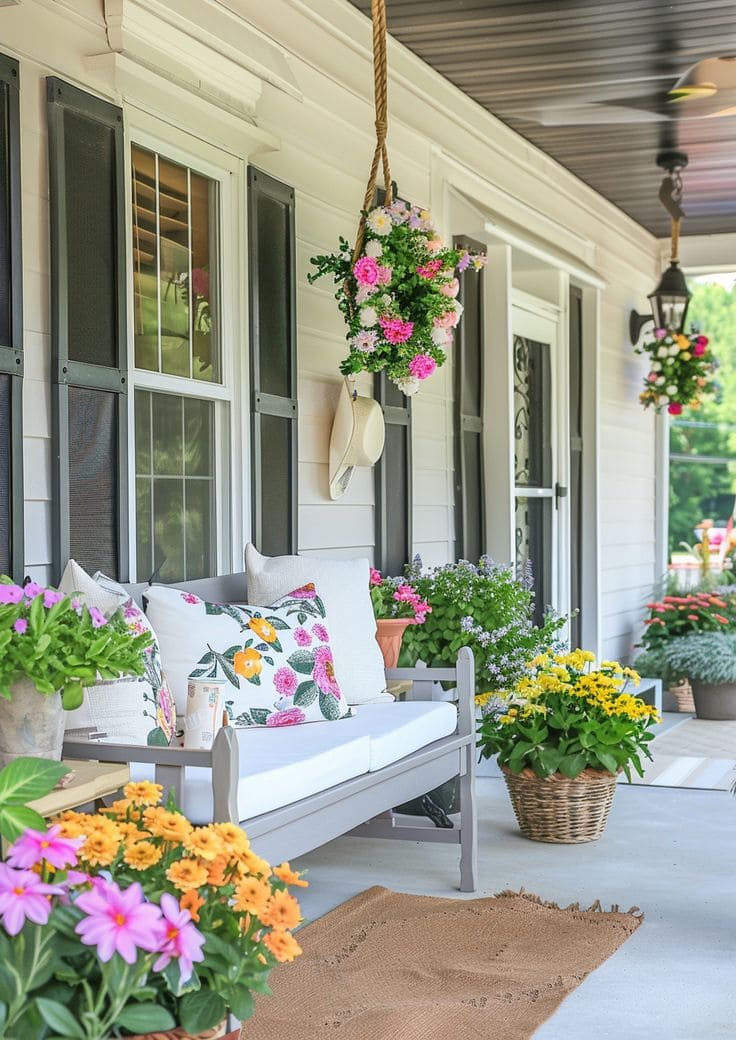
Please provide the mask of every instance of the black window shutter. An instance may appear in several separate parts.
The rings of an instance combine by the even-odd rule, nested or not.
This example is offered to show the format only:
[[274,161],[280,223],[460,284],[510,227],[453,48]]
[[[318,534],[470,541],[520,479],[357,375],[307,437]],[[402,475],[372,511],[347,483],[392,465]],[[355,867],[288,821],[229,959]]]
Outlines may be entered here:
[[263,554],[272,555],[296,553],[298,546],[298,434],[296,332],[295,194],[293,188],[253,167],[248,168],[250,345],[252,388],[252,436],[253,542]]
[[[456,558],[477,561],[485,551],[485,512],[483,426],[483,271],[477,272],[471,269],[461,274],[459,299],[464,307],[463,317],[456,334],[454,362],[454,437]],[[455,238],[455,248],[465,248],[475,252],[483,252],[482,244],[463,238]]]
[[22,383],[23,370],[20,140],[19,96],[19,62],[0,54],[0,574],[8,574],[20,580],[23,570],[23,460]]
[[375,566],[385,574],[401,575],[406,564],[411,561],[413,539],[412,524],[413,499],[412,462],[412,422],[411,399],[405,396],[382,371],[374,376],[374,394],[383,410],[386,433],[384,451],[374,469],[375,491]]
[[69,556],[91,571],[100,569],[122,581],[128,578],[127,408],[127,332],[123,110],[53,77],[47,79],[47,106],[49,131],[52,359],[52,422],[54,485],[53,564],[57,579]]

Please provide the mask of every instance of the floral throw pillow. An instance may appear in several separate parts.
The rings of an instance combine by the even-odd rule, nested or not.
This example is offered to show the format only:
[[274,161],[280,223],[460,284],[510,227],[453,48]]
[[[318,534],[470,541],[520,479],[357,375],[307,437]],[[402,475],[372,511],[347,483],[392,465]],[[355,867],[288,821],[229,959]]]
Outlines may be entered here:
[[147,615],[159,638],[163,664],[181,714],[185,712],[188,678],[224,678],[223,699],[233,725],[242,727],[261,726],[274,727],[318,721],[333,721],[352,714],[334,673],[333,655],[324,605],[312,583],[298,588],[269,607],[211,603],[187,592],[163,586],[152,586],[146,594]]

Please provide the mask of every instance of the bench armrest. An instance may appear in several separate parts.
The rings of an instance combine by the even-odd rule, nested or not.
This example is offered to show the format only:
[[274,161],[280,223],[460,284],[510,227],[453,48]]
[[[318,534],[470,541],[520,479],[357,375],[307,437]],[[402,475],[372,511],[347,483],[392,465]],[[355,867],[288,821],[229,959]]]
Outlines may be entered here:
[[386,681],[411,681],[414,685],[409,699],[416,700],[431,700],[433,696],[433,684],[438,681],[455,682],[458,705],[458,733],[462,735],[475,734],[475,671],[474,656],[470,647],[462,647],[458,652],[456,666],[439,668],[427,667],[399,668],[386,670]]
[[239,747],[233,726],[219,729],[211,750],[199,750],[174,747],[161,747],[92,740],[71,739],[63,743],[63,758],[70,759],[151,764],[155,766],[155,781],[161,784],[165,793],[171,789],[180,807],[183,801],[184,771],[186,767],[211,768],[214,816],[214,820],[238,822],[237,797],[237,786],[239,778]]

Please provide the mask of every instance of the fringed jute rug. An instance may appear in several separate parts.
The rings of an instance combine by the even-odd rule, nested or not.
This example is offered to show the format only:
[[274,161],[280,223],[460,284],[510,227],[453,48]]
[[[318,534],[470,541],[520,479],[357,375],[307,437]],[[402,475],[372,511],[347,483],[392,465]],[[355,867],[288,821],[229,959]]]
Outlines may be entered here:
[[585,910],[576,905],[562,909],[526,893],[501,892],[497,897],[469,900],[407,895],[374,886],[297,933],[305,953],[294,963],[278,968],[271,977],[273,996],[258,999],[254,1018],[243,1028],[243,1040],[470,1040],[527,1040],[571,992],[636,930],[642,920],[638,910],[604,912],[599,903]]

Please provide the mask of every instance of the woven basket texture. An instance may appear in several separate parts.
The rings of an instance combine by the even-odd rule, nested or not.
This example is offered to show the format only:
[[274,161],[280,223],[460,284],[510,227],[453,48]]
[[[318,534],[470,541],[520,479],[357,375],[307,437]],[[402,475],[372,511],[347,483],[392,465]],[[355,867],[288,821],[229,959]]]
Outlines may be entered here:
[[527,768],[518,775],[503,767],[502,768],[514,811],[522,834],[529,839],[543,842],[572,844],[596,840],[601,836],[607,820],[616,786],[616,775],[608,772],[587,769],[575,779],[569,779],[558,773],[546,778],[540,778]]
[[214,1040],[225,1036],[225,1023],[194,1036],[184,1031],[180,1026],[173,1029],[136,1035],[127,1039],[130,1040]]
[[683,683],[674,686],[670,686],[668,691],[676,700],[678,712],[694,714],[696,709],[693,697],[692,686],[687,678]]

